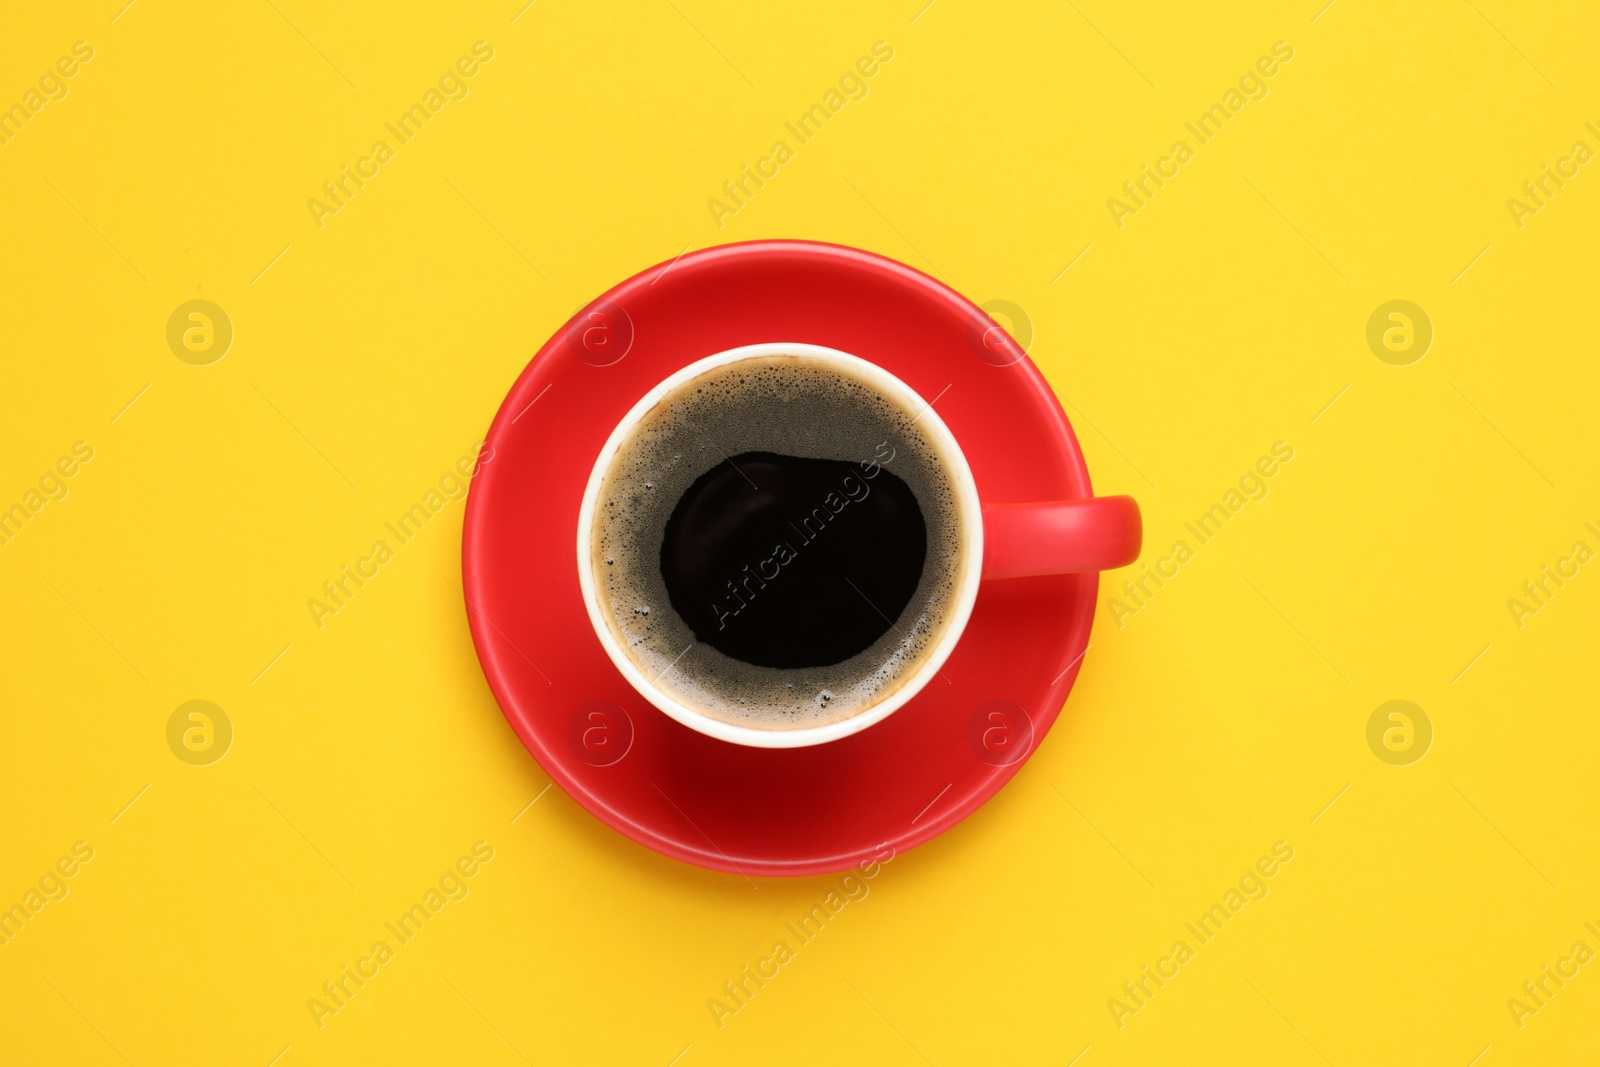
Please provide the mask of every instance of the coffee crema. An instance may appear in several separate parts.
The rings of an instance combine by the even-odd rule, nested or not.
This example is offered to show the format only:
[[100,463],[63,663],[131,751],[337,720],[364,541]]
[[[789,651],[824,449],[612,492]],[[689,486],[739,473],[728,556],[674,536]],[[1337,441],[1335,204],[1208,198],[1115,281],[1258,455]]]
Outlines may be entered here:
[[951,465],[914,411],[842,366],[810,355],[754,356],[715,368],[675,387],[648,411],[619,447],[601,483],[588,547],[602,616],[617,644],[647,680],[685,706],[730,724],[777,730],[819,726],[848,719],[890,697],[920,671],[955,618],[966,565],[961,532],[966,521]]

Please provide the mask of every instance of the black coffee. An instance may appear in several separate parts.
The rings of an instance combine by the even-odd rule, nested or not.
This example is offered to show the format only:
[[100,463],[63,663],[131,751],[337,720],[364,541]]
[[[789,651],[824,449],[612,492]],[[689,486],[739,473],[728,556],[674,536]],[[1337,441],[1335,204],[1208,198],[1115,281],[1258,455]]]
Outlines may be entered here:
[[775,668],[817,667],[839,663],[867,649],[895,625],[921,580],[927,544],[927,527],[913,492],[903,479],[880,467],[869,477],[858,463],[747,451],[699,477],[682,496],[666,525],[661,551],[661,571],[672,606],[701,641],[740,661]]
[[921,671],[958,615],[963,590],[970,588],[965,551],[976,516],[968,512],[924,404],[911,405],[846,366],[811,356],[777,354],[735,361],[678,385],[642,417],[607,463],[585,552],[603,625],[645,682],[708,717],[765,729],[808,727],[849,718],[893,695]]

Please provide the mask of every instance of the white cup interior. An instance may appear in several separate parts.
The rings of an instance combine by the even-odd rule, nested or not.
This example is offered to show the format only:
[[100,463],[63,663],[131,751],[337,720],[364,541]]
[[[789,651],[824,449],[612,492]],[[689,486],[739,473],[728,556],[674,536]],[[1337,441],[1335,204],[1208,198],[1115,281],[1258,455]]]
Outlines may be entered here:
[[[596,460],[585,489],[577,528],[577,563],[582,595],[594,630],[612,663],[646,700],[677,721],[697,731],[731,743],[764,748],[795,748],[833,741],[869,728],[906,704],[938,673],[964,630],[977,595],[983,551],[981,509],[971,471],[956,440],[932,406],[898,378],[873,363],[838,350],[809,344],[779,342],[746,346],[711,355],[679,370],[649,391],[616,426]],[[820,359],[864,381],[912,413],[939,453],[940,465],[949,473],[960,508],[958,531],[962,567],[953,605],[943,633],[917,669],[882,699],[847,718],[813,726],[769,728],[736,724],[703,713],[655,684],[625,651],[601,604],[592,543],[595,516],[605,478],[622,446],[628,442],[644,417],[678,387],[712,371],[746,359],[788,355]]]

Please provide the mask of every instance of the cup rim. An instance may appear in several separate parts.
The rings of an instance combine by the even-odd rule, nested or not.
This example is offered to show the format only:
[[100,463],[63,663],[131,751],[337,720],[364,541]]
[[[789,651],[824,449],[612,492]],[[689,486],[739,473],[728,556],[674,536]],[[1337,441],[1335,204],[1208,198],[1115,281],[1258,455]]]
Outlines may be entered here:
[[[580,594],[593,629],[610,661],[641,696],[674,720],[702,734],[747,747],[782,749],[807,747],[849,737],[881,721],[911,701],[939,671],[961,637],[970,618],[980,584],[983,553],[983,522],[975,480],[958,441],[930,402],[888,370],[868,360],[834,348],[801,342],[766,342],[724,350],[688,364],[654,386],[618,422],[595,460],[584,490],[577,523],[577,560]],[[810,356],[841,364],[918,414],[946,462],[962,512],[961,533],[965,547],[962,575],[953,610],[939,641],[922,665],[888,697],[847,719],[811,727],[771,730],[735,724],[711,717],[670,696],[645,677],[617,641],[599,605],[590,540],[602,482],[618,451],[647,413],[677,387],[712,370],[747,359],[776,355]]]

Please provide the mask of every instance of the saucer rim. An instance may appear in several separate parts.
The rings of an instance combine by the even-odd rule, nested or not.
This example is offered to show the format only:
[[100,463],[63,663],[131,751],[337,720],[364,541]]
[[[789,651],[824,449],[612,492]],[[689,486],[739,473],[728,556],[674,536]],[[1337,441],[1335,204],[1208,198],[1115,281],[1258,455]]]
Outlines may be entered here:
[[[492,624],[474,606],[490,576],[482,554],[484,493],[475,480],[466,501],[461,553],[465,613],[481,669],[502,714],[543,771],[586,811],[626,838],[659,854],[707,869],[744,876],[805,877],[845,871],[871,858],[858,849],[790,858],[742,858],[737,862],[714,846],[708,849],[645,825],[609,801],[604,789],[576,777],[519,697],[513,671],[504,662],[510,658],[487,633]],[[713,246],[648,266],[593,298],[557,328],[519,372],[484,435],[489,450],[502,443],[533,390],[545,376],[563,372],[556,362],[582,315],[599,305],[623,306],[629,292],[661,280],[668,273],[749,257],[805,257],[880,274],[950,307],[973,323],[990,321],[983,309],[944,283],[908,265],[879,254],[835,243],[793,239],[764,239]],[[1033,734],[1027,751],[1012,761],[995,767],[964,798],[878,844],[901,854],[930,841],[970,816],[995,796],[1035,754],[1061,712],[1089,651],[1099,576],[1092,574],[1064,617],[1063,647],[1073,658],[1038,700],[1038,713],[1028,712]],[[1007,333],[1005,341],[1018,357],[1003,366],[1023,375],[1056,451],[1065,458],[1066,491],[1079,498],[1094,496],[1086,460],[1058,399],[1040,370]],[[973,632],[971,619],[963,637]],[[1000,579],[1006,583],[1031,579]]]

